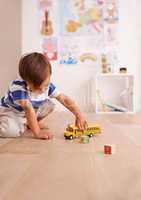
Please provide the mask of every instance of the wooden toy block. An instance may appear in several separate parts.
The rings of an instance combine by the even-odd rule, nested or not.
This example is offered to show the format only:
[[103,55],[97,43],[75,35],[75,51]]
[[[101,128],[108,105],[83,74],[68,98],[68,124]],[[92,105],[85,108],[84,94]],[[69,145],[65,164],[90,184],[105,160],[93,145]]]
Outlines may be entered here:
[[115,152],[115,145],[111,144],[105,144],[104,147],[104,154],[114,154]]

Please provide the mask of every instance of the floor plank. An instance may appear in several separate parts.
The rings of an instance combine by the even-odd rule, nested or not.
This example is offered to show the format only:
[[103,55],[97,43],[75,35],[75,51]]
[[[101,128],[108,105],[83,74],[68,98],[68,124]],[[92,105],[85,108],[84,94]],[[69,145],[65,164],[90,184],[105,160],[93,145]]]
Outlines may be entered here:
[[[63,136],[63,133],[68,123],[73,123],[74,119],[73,116],[68,113],[53,113],[46,122],[50,127],[51,131],[55,133],[55,138],[51,141],[39,140],[26,137],[14,139],[0,139],[0,200],[27,200],[31,199],[38,200],[106,200],[141,200],[141,162],[140,158],[141,152],[141,133],[140,115],[96,115],[92,113],[88,113],[86,114],[88,121],[101,123],[102,129],[102,134],[91,139],[90,144],[81,144],[78,140],[70,141],[66,141]],[[116,145],[116,153],[112,155],[105,155],[103,152],[103,146],[108,143]]]

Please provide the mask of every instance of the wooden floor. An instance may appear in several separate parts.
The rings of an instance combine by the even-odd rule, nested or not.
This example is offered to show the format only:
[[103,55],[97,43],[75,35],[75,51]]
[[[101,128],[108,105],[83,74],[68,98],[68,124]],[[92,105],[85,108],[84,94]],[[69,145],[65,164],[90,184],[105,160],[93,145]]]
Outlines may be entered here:
[[[69,113],[53,113],[48,120],[48,123],[55,135],[54,140],[50,141],[40,140],[28,138],[8,139],[0,139],[0,200],[84,200],[141,200],[141,115],[128,115],[124,114],[110,115],[103,115],[87,114],[87,118],[89,122],[97,122],[101,124],[103,130],[101,135],[93,138],[89,144],[82,144],[77,141],[64,141],[63,133],[67,124],[73,122],[73,116]],[[113,155],[105,155],[103,152],[103,146],[108,143],[116,145],[116,153]]]

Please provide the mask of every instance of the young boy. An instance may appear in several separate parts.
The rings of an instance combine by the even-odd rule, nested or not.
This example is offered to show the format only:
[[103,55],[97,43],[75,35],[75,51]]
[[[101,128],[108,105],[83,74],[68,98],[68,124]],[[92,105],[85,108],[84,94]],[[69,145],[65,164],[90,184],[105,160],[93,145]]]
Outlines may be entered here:
[[43,54],[35,52],[22,57],[19,63],[19,74],[21,77],[21,79],[13,81],[8,90],[7,94],[1,99],[0,114],[0,137],[17,137],[21,135],[25,130],[25,123],[29,127],[36,138],[43,139],[51,139],[52,135],[46,130],[41,129],[39,121],[48,115],[54,108],[54,103],[51,102],[50,98],[55,98],[75,115],[75,123],[78,128],[83,129],[87,128],[87,123],[84,116],[82,114],[79,109],[71,99],[67,96],[61,93],[50,81],[51,76],[52,72],[51,70],[51,66],[49,62]]

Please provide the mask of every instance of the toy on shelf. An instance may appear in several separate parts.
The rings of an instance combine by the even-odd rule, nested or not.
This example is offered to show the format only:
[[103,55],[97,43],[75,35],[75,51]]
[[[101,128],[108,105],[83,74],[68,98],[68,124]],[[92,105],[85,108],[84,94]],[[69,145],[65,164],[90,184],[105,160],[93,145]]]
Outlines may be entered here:
[[104,154],[114,154],[115,152],[115,145],[111,144],[105,144],[104,147]]
[[119,70],[120,73],[127,73],[127,68],[125,67],[121,67]]
[[101,63],[102,73],[107,73],[111,72],[111,69],[107,66],[109,65],[107,61],[107,56],[104,54],[102,54],[101,59]]
[[86,130],[82,130],[78,129],[79,128],[74,125],[68,125],[68,128],[67,126],[65,133],[64,131],[64,135],[65,139],[67,139],[71,140],[75,138],[83,136],[83,135],[91,137],[93,136],[101,133],[101,129],[100,125],[96,124],[88,124],[88,128]]

